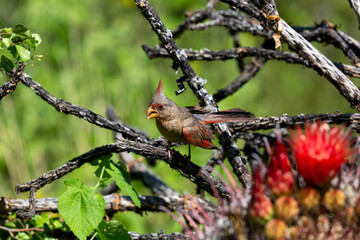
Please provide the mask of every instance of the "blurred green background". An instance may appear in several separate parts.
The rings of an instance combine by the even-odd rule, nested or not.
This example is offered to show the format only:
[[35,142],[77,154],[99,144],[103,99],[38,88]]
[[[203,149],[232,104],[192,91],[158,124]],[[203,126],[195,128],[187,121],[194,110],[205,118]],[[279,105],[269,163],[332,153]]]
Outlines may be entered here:
[[[139,11],[131,0],[114,1],[82,0],[75,1],[63,0],[0,0],[0,18],[6,26],[12,27],[18,23],[24,23],[32,32],[40,34],[42,42],[36,53],[44,55],[41,62],[29,63],[25,70],[47,90],[57,97],[89,109],[104,116],[107,105],[114,106],[122,120],[128,124],[145,131],[152,137],[157,138],[159,134],[153,121],[147,120],[145,112],[159,80],[163,79],[166,94],[181,106],[194,105],[198,101],[189,90],[177,97],[173,93],[176,89],[175,78],[180,77],[171,68],[171,61],[167,59],[159,59],[149,60],[140,47],[143,43],[153,45],[159,41]],[[31,90],[20,84],[16,91],[0,101],[0,196],[26,198],[26,194],[15,196],[14,185],[25,182],[61,165],[71,159],[91,149],[114,141],[111,131],[94,126],[83,120],[59,113],[34,94]],[[329,82],[314,71],[299,65],[292,65],[276,61],[268,61],[259,74],[235,94],[220,103],[221,109],[240,107],[254,113],[258,116],[278,116],[285,113],[292,115],[299,114],[332,113],[338,110],[342,112],[355,112],[348,103]],[[347,1],[313,1],[309,0],[299,1],[278,0],[277,3],[280,14],[289,24],[301,26],[311,26],[325,18],[356,39],[360,39],[356,16]],[[208,81],[206,88],[211,93],[231,82],[238,74],[236,61],[203,62],[190,62],[197,74]],[[225,29],[215,28],[201,32],[186,32],[177,42],[180,47],[198,49],[204,47],[215,50],[225,49],[233,47],[233,42]],[[180,228],[164,214],[149,214],[142,217],[132,213],[123,213],[116,216],[129,230],[142,233],[164,229],[169,233]],[[151,2],[168,28],[173,30],[182,20],[185,12],[205,7],[207,1],[177,0],[169,1],[153,0]],[[89,164],[63,178],[39,190],[37,197],[55,197],[65,191],[63,182],[65,178],[78,178],[87,184],[94,186],[97,179],[92,175],[93,169]],[[160,162],[153,168],[172,187],[178,190],[193,193],[194,185],[164,164]],[[350,64],[340,51],[331,46],[315,45],[333,61]],[[204,166],[212,151],[192,148],[192,161]],[[260,46],[263,39],[241,32],[240,37],[243,46]],[[140,194],[150,194],[138,181],[133,183]],[[219,7],[225,9],[225,5],[220,2]],[[353,79],[356,85],[360,84],[358,79]],[[2,85],[8,79],[1,78]],[[185,152],[187,148],[179,148]]]

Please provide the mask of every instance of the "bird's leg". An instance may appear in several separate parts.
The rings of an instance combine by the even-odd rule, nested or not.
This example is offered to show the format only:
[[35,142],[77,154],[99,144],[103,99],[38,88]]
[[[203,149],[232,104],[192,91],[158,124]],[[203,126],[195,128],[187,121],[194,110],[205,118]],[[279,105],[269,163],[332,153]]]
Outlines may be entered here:
[[187,165],[185,169],[186,172],[190,164],[191,154],[191,148],[189,143],[188,145],[188,152],[187,161]]
[[191,148],[189,143],[188,146],[188,158],[190,162],[191,154]]

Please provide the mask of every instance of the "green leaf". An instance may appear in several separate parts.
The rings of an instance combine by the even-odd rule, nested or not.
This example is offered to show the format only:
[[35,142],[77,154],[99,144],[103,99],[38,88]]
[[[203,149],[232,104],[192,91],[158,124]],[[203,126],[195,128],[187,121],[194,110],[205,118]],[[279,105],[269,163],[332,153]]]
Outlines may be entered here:
[[12,28],[2,28],[1,31],[1,33],[12,33]]
[[95,190],[88,186],[84,186],[84,184],[80,182],[76,179],[71,179],[64,182],[68,187],[67,191],[60,196],[58,202],[58,208],[59,212],[62,216],[67,224],[76,236],[80,239],[86,239],[87,235],[88,237],[98,225],[102,219],[105,213],[105,202],[103,197],[100,193],[95,195]]
[[36,215],[31,219],[33,220],[36,227],[39,228],[44,227],[45,223],[46,224],[50,225],[50,220],[48,214],[44,213],[40,214],[42,215]]
[[0,68],[4,69],[5,72],[11,71],[14,67],[14,65],[12,61],[8,58],[6,56],[2,55],[1,57],[0,64]]
[[18,45],[16,45],[16,49],[18,54],[19,54],[20,58],[23,62],[25,62],[29,60],[31,55],[31,52],[22,46]]
[[[91,162],[91,165],[94,166],[98,166],[97,170],[94,173],[99,179],[103,168],[104,166],[105,168],[106,169],[110,169],[110,165],[109,165],[111,160],[112,154],[108,154],[108,155],[103,156],[98,159],[95,160]],[[111,176],[106,170],[103,174],[102,179],[100,180],[105,181],[111,178]]]
[[24,36],[23,36],[19,34],[13,33],[12,35],[11,33],[11,38],[10,38],[13,43],[19,44],[24,41]]
[[26,27],[22,24],[18,24],[14,27],[13,32],[16,33],[24,33],[29,30],[28,29],[27,27]]
[[3,38],[2,41],[6,48],[10,47],[12,43],[12,42],[10,38]]
[[11,45],[8,49],[12,55],[14,59],[16,59],[18,62],[19,56],[17,50],[15,46],[16,45]]
[[112,220],[107,223],[103,220],[99,225],[97,229],[97,236],[99,240],[116,240],[120,239],[125,240],[131,240],[131,237],[128,232],[118,221],[114,220]]
[[135,206],[140,207],[141,207],[141,204],[136,191],[130,182],[130,177],[127,171],[126,167],[124,163],[120,161],[117,163],[112,162],[114,161],[109,161],[110,169],[106,169],[106,170],[112,177],[115,181],[117,185],[121,190],[126,192],[134,202]]
[[120,161],[118,163],[114,163],[111,159],[111,155],[106,155],[92,162],[91,165],[96,166],[99,168],[95,171],[95,175],[100,178],[101,173],[103,168],[105,168],[101,181],[104,182],[108,180],[109,179],[113,179],[121,190],[125,192],[130,196],[134,203],[137,207],[141,207],[141,204],[136,191],[130,182],[130,177],[127,171],[126,167],[124,163]]
[[35,50],[40,43],[41,43],[41,39],[39,35],[37,34],[31,34],[31,36],[25,40],[27,44],[28,42],[29,46]]
[[42,40],[39,34],[34,34],[36,33],[32,34],[31,33],[31,38],[35,40],[36,41],[36,45],[37,47],[40,43],[41,45]]
[[17,235],[17,239],[24,240],[31,240],[31,238],[28,234],[28,233],[21,232]]

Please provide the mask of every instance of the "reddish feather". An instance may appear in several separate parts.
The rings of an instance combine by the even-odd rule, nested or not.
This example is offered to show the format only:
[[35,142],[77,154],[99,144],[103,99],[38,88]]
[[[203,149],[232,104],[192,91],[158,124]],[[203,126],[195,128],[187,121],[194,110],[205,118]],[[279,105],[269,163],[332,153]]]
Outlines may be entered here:
[[216,145],[215,145],[211,142],[210,141],[202,140],[202,145],[199,146],[206,149],[212,149],[217,148]]
[[156,90],[155,95],[159,95],[163,93],[163,84],[161,80],[160,79],[158,86]]
[[189,127],[187,127],[183,128],[183,134],[187,141],[189,143],[195,146],[199,146],[203,148],[210,149],[214,149],[218,147],[212,143],[210,139],[214,139],[214,136],[210,130],[205,127],[201,128],[200,125],[199,126]]

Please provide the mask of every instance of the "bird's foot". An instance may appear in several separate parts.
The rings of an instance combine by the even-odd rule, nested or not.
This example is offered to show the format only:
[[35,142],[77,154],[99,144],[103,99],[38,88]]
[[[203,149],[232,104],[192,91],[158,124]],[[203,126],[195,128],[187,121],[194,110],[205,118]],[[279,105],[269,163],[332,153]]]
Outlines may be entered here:
[[184,171],[186,172],[188,169],[190,165],[191,153],[191,148],[189,143],[188,146],[188,154],[185,158],[187,159],[187,163],[186,167]]

